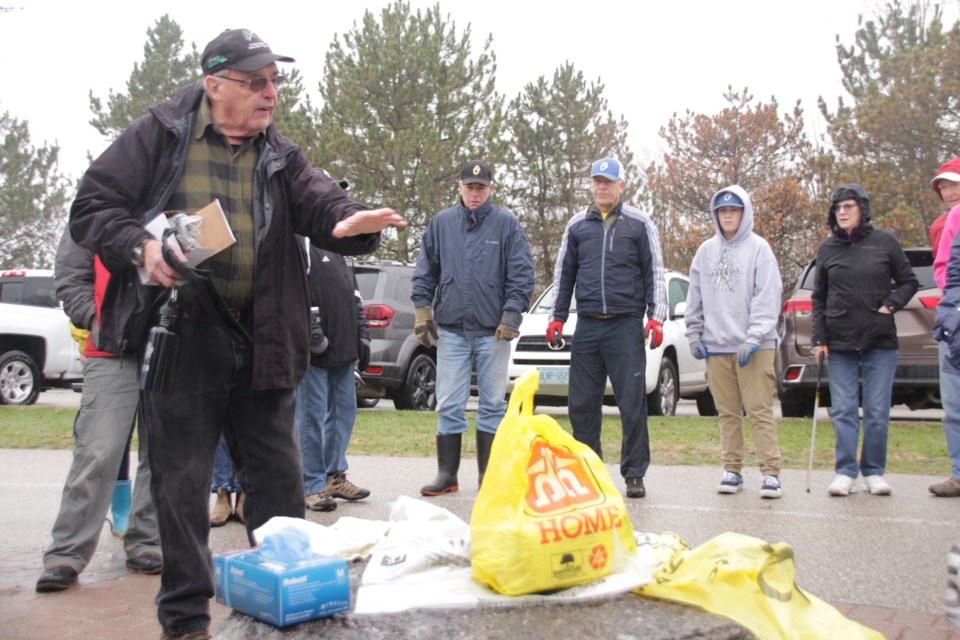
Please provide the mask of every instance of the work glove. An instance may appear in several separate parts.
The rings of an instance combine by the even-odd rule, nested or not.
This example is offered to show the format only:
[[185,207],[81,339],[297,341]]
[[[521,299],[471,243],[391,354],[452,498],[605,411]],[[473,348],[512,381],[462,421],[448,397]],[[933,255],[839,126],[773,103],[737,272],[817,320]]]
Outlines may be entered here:
[[318,317],[311,328],[310,339],[310,350],[312,354],[319,355],[325,352],[329,346],[329,342],[327,338],[324,334]]
[[497,341],[505,340],[509,341],[519,336],[519,326],[522,320],[520,312],[506,310],[502,312],[501,320],[495,332],[495,337]]
[[433,318],[432,306],[415,307],[415,336],[419,343],[427,348],[431,348],[435,346],[439,338],[436,325]]
[[563,331],[564,323],[559,321],[553,321],[548,326],[546,333],[547,344],[558,345],[562,337]]
[[708,351],[705,344],[701,339],[697,341],[692,341],[689,343],[690,351],[694,358],[700,360],[705,359],[708,355]]
[[662,324],[660,322],[650,319],[647,323],[644,330],[644,339],[649,341],[649,345],[651,349],[656,349],[662,344],[663,336]]
[[370,340],[361,338],[362,339],[358,339],[358,363],[357,367],[360,372],[365,371],[369,365],[371,355]]
[[737,354],[738,364],[741,368],[747,366],[753,353],[759,349],[759,345],[746,342],[738,348]]

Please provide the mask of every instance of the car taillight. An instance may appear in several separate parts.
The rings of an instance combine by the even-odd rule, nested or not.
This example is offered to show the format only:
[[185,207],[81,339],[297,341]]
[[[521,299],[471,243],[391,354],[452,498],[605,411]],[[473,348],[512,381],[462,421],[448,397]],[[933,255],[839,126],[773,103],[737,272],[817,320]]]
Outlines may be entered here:
[[786,316],[788,314],[794,317],[809,317],[812,313],[812,300],[808,299],[790,299],[785,302],[783,306],[783,312]]
[[784,378],[785,381],[795,381],[799,379],[802,371],[802,367],[796,366],[790,366],[785,373]]
[[368,324],[368,328],[385,328],[389,326],[395,315],[395,310],[387,305],[373,304],[363,306],[363,312]]
[[383,371],[383,367],[377,366],[368,366],[364,373],[370,375],[382,375]]
[[0,277],[22,277],[26,276],[26,271],[20,270],[13,270],[9,271],[4,271],[0,273]]
[[942,297],[936,296],[926,296],[921,298],[920,296],[919,301],[924,308],[929,309],[935,309],[938,305]]

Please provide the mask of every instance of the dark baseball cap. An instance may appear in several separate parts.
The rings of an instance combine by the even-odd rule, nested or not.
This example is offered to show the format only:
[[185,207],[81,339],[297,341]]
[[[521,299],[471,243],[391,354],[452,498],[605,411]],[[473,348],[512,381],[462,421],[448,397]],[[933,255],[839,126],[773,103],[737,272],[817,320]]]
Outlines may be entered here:
[[492,175],[489,167],[483,160],[471,160],[464,165],[460,173],[460,183],[464,184],[479,183],[489,187],[492,181]]
[[229,29],[224,31],[209,43],[205,48],[201,57],[201,69],[204,75],[209,75],[224,69],[232,69],[245,72],[252,72],[265,67],[274,62],[278,61],[290,63],[295,62],[293,58],[272,53],[268,44],[251,31],[246,29]]

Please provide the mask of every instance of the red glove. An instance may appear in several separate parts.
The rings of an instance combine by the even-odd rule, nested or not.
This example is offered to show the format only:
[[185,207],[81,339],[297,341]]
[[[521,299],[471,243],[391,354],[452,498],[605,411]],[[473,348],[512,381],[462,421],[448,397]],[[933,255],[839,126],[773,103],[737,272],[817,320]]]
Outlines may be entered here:
[[[559,321],[553,321],[548,326],[546,333],[546,339],[549,344],[557,344],[562,336],[564,323]],[[556,334],[556,337],[553,335]]]
[[649,341],[649,345],[651,349],[656,349],[661,345],[663,338],[662,324],[660,322],[653,320],[648,320],[644,330],[645,339]]

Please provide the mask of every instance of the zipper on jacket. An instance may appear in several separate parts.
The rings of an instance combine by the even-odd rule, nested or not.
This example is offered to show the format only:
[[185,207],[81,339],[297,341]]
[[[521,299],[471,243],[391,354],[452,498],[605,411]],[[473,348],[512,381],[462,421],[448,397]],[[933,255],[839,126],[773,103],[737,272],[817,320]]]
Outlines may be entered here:
[[605,279],[607,246],[608,231],[610,231],[609,240],[610,251],[612,251],[613,237],[615,233],[612,229],[608,229],[605,224],[605,221],[601,219],[601,223],[604,227],[604,233],[603,250],[601,256],[601,267],[600,282],[601,294],[602,314],[608,313],[607,308]]

